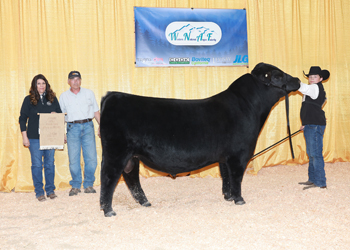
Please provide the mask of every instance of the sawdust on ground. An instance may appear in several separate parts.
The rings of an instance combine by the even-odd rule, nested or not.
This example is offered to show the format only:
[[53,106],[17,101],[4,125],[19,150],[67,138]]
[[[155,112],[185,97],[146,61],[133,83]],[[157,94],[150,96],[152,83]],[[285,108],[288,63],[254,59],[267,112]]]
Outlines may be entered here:
[[78,196],[68,197],[69,190],[57,191],[58,199],[37,202],[34,193],[0,193],[0,249],[145,249],[149,250],[190,249],[264,249],[350,249],[350,163],[326,163],[327,189],[314,188],[303,191],[298,182],[307,180],[307,165],[287,166],[277,166],[262,169],[257,176],[245,174],[242,185],[242,195],[246,202],[246,205],[239,206],[224,200],[221,189],[222,183],[220,178],[199,178],[181,177],[174,179],[166,177],[141,178],[141,184],[152,207],[142,207],[134,201],[124,182],[118,185],[114,194],[113,207],[118,216],[106,219],[99,209],[99,195],[100,187],[96,187],[97,194],[80,193]]

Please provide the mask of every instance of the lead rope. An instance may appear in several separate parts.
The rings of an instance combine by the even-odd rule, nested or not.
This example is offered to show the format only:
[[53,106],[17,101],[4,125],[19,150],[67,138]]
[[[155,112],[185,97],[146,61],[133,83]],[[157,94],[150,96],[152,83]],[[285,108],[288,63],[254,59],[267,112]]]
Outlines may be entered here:
[[285,99],[286,107],[287,125],[288,132],[288,136],[279,141],[265,149],[256,154],[251,157],[251,159],[255,158],[255,157],[271,148],[287,139],[289,139],[291,151],[293,159],[295,158],[294,155],[292,144],[292,139],[291,141],[292,136],[293,136],[298,133],[302,131],[300,130],[298,130],[292,134],[290,133],[289,116],[289,102],[288,95],[287,93]]
[[289,117],[289,100],[288,93],[287,93],[285,98],[286,108],[287,124],[288,134],[290,145],[291,152],[293,160],[295,158],[294,155],[292,143],[290,128]]
[[[255,159],[253,158],[264,152],[275,146],[289,138],[289,136],[286,137],[272,145],[256,154],[251,157],[251,159]],[[290,135],[291,137],[300,132],[301,132],[301,130],[297,130],[297,131]]]

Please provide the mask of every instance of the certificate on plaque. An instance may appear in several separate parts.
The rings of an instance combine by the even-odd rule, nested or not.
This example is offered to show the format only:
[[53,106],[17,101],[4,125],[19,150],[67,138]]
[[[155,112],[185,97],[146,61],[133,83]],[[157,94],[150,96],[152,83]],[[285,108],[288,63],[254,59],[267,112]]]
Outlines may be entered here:
[[40,113],[39,123],[40,145],[40,150],[49,149],[63,149],[64,147],[65,122],[65,113]]

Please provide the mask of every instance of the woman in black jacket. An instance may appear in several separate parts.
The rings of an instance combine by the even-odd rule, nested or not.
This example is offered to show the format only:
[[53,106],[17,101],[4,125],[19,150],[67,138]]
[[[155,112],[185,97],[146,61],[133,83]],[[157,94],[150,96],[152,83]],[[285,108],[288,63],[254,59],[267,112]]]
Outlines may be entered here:
[[47,197],[53,199],[57,197],[54,192],[55,188],[54,182],[55,170],[54,159],[55,149],[40,150],[39,137],[39,117],[38,113],[62,113],[56,95],[52,90],[48,81],[42,74],[39,74],[34,77],[32,81],[28,96],[25,97],[21,108],[19,120],[24,146],[29,148],[31,155],[32,166],[31,166],[33,182],[37,199],[40,201],[46,201],[43,185],[42,169],[44,166],[45,180],[45,189]]

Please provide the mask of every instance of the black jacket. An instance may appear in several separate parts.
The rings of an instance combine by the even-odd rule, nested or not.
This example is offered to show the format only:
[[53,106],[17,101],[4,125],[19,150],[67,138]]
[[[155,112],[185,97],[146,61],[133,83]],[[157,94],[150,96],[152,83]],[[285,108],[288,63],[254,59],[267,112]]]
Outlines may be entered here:
[[[30,104],[30,97],[28,94],[24,99],[20,113],[19,121],[20,125],[21,132],[28,130],[27,131],[27,135],[29,139],[39,139],[39,117],[38,113],[52,113],[50,112],[62,113],[58,101],[56,97],[54,98],[54,102],[52,103],[47,100],[44,95],[42,99],[38,101],[37,105]],[[28,127],[27,124],[27,119],[28,121]]]

